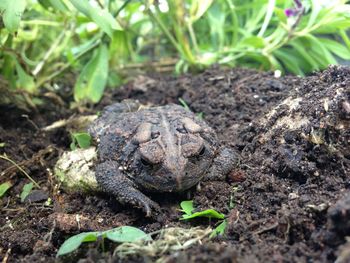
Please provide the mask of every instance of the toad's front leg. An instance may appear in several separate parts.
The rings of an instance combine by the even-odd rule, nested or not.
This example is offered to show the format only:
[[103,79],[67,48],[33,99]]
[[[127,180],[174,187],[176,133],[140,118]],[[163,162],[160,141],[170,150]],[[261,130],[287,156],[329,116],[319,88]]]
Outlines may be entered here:
[[147,217],[151,216],[153,211],[159,212],[160,208],[158,204],[150,199],[138,190],[133,182],[124,174],[119,170],[119,166],[117,162],[113,161],[105,161],[97,166],[96,171],[96,177],[97,181],[102,188],[104,192],[114,195],[121,203],[128,204],[132,204],[132,205],[142,209],[146,214]]
[[228,148],[222,148],[219,153],[217,157],[215,158],[212,166],[207,174],[204,179],[206,181],[213,181],[217,180],[221,181],[225,180],[227,174],[231,172],[238,162],[239,158],[238,156],[232,149]]

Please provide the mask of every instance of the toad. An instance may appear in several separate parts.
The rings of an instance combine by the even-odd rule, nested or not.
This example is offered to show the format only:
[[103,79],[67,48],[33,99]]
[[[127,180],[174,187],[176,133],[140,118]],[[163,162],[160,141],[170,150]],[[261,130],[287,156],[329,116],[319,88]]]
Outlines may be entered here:
[[212,128],[207,125],[205,121],[199,118],[193,113],[178,105],[170,105],[146,108],[140,108],[140,104],[136,101],[126,101],[114,104],[105,108],[100,116],[89,126],[89,132],[97,144],[98,154],[98,162],[96,166],[96,178],[103,191],[116,197],[119,202],[141,208],[149,216],[160,209],[158,204],[145,195],[150,192],[179,192],[187,190],[196,185],[201,181],[223,179],[232,168],[234,164],[235,156],[232,150],[220,147],[216,134]]

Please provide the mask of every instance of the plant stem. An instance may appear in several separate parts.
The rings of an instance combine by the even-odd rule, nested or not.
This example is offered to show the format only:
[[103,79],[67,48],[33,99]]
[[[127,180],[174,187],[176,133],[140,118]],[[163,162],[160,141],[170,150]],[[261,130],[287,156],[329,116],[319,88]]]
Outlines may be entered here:
[[274,11],[275,5],[276,0],[269,0],[267,7],[267,9],[264,21],[258,34],[259,37],[263,37],[264,34],[269,24],[272,17]]
[[195,33],[193,29],[192,21],[189,21],[187,24],[190,37],[193,44],[194,49],[197,54],[199,54],[199,50],[196,37]]
[[232,31],[232,35],[231,46],[235,46],[237,44],[238,38],[238,32],[239,28],[238,21],[238,17],[236,11],[235,12],[236,8],[234,4],[233,4],[231,0],[226,0],[226,2],[230,9],[232,17],[232,22],[233,26]]
[[181,47],[177,42],[175,39],[168,30],[163,23],[158,17],[159,16],[154,15],[152,11],[151,11],[148,7],[147,12],[151,18],[152,20],[153,18],[154,22],[158,24],[160,28],[167,37],[172,44],[177,50],[180,54],[184,55],[184,52]]

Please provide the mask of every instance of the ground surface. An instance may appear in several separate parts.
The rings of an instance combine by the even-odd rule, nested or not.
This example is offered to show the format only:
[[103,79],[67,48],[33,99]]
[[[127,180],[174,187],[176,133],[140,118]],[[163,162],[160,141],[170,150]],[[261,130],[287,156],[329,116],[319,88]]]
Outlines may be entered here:
[[[203,114],[204,118],[218,133],[221,143],[231,146],[241,157],[238,165],[226,182],[211,182],[204,185],[194,195],[194,200],[197,205],[204,208],[213,207],[227,215],[229,224],[226,235],[171,255],[166,258],[166,262],[334,262],[338,257],[338,262],[348,262],[349,246],[345,241],[350,232],[350,197],[345,194],[349,186],[349,153],[326,159],[327,155],[316,147],[301,147],[297,148],[307,160],[314,159],[313,176],[288,166],[288,173],[275,167],[278,163],[286,163],[286,155],[276,153],[273,138],[261,145],[254,140],[267,130],[259,129],[261,118],[298,88],[300,95],[311,89],[325,89],[332,85],[344,86],[350,99],[350,70],[345,68],[331,68],[326,71],[306,78],[290,77],[275,78],[272,73],[263,73],[250,70],[226,70],[212,69],[196,76],[186,75],[178,78],[166,77],[142,77],[118,90],[109,91],[97,108],[90,109],[90,113],[100,110],[107,105],[125,98],[139,99],[142,103],[160,105],[178,102],[181,97],[194,112]],[[208,220],[196,220],[192,222],[179,222],[178,204],[187,197],[180,195],[153,196],[161,205],[166,216],[163,221],[146,219],[140,211],[122,206],[109,197],[99,194],[89,196],[65,192],[59,188],[52,174],[53,167],[61,152],[69,149],[70,136],[63,128],[43,133],[42,128],[56,121],[80,113],[68,109],[68,102],[58,103],[57,99],[45,97],[46,107],[39,107],[38,111],[30,114],[9,107],[0,109],[0,143],[5,143],[0,152],[10,158],[27,171],[40,185],[41,189],[31,196],[32,202],[21,203],[19,198],[23,185],[30,181],[8,161],[0,159],[0,182],[11,180],[13,186],[0,201],[0,258],[5,262],[54,262],[57,250],[67,237],[85,231],[104,230],[123,225],[134,225],[148,232],[171,226],[191,227],[196,226],[208,227]],[[78,252],[64,258],[66,262],[118,262],[122,260],[109,253],[101,254],[96,250],[97,244],[83,246]],[[342,147],[349,147],[349,132],[344,132]],[[138,256],[125,261],[146,262],[152,260]],[[52,199],[51,205],[44,205],[45,195]],[[344,104],[345,119],[349,117],[348,104]],[[317,154],[323,158],[319,161]]]

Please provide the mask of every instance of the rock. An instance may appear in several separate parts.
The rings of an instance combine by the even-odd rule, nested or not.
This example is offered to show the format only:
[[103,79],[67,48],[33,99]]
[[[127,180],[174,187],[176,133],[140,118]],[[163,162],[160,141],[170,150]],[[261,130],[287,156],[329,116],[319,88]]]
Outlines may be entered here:
[[78,149],[71,151],[64,152],[57,162],[54,169],[54,173],[59,182],[61,182],[65,190],[73,192],[83,192],[98,191],[100,190],[97,183],[95,176],[95,172],[93,168],[97,155],[95,147],[90,147],[86,149]]

